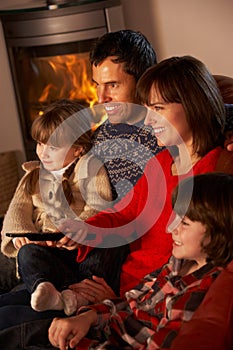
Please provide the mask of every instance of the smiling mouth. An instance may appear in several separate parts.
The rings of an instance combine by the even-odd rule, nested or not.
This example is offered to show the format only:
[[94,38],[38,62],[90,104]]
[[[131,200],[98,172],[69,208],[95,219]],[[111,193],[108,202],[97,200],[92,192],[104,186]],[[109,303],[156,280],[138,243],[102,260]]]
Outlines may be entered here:
[[104,107],[108,115],[114,115],[120,111],[122,110],[122,108],[121,104],[106,104]]
[[173,244],[177,246],[181,246],[183,244],[181,242],[177,241],[176,242],[174,239]]
[[157,135],[165,131],[165,127],[159,127],[161,128],[156,128],[154,129],[154,133]]

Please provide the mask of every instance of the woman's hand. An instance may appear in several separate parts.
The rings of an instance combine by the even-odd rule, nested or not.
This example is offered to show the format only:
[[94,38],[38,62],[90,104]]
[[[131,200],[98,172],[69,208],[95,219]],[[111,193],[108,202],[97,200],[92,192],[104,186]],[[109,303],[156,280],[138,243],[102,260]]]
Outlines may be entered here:
[[78,248],[79,245],[80,244],[66,236],[64,236],[64,237],[57,242],[56,242],[55,246],[58,248],[64,248],[68,250],[73,250]]
[[112,299],[116,297],[115,293],[114,292],[111,288],[105,281],[104,279],[96,276],[92,276],[92,280],[86,279],[78,283],[70,285],[69,288],[70,289],[79,294],[86,299],[91,303],[95,303],[100,302],[106,299]]
[[69,219],[65,219],[61,221],[58,228],[60,232],[63,232],[66,237],[68,237],[74,241],[78,244],[81,244],[86,238],[88,232],[86,224],[83,221],[79,220]]
[[67,318],[59,319],[61,318],[55,318],[52,322],[49,329],[48,333],[49,339],[52,345],[62,350],[66,350],[67,346],[74,348],[80,341],[88,332],[91,326],[96,323],[97,319],[97,313],[93,309],[82,314],[75,316]]

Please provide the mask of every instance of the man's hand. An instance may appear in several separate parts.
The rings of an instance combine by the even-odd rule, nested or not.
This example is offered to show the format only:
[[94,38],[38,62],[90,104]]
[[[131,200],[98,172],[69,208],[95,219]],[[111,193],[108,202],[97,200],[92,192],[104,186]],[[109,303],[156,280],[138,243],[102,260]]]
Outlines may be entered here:
[[91,326],[96,323],[97,319],[97,315],[95,311],[90,310],[82,314],[75,316],[67,318],[59,319],[61,318],[55,318],[52,322],[49,329],[48,333],[49,339],[52,345],[62,350],[66,350],[68,345],[73,349],[88,332]]
[[228,151],[233,151],[233,131],[229,131],[228,133],[227,131],[225,143],[224,145],[226,149],[227,148]]
[[92,276],[92,280],[86,279],[78,283],[70,285],[69,288],[70,289],[79,294],[86,299],[91,303],[95,303],[100,302],[106,299],[111,299],[116,298],[116,296],[114,292],[111,288],[105,281],[104,279],[96,276]]
[[229,151],[233,151],[233,141],[227,145],[227,150]]

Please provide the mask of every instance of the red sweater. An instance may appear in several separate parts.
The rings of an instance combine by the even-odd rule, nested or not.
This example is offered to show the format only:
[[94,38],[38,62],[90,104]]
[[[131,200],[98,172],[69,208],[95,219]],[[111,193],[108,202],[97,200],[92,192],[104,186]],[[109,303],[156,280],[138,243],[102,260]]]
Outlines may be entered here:
[[[111,233],[116,233],[131,241],[131,251],[122,267],[121,280],[121,295],[136,285],[142,277],[166,263],[171,255],[172,247],[172,240],[171,235],[166,232],[167,225],[172,214],[171,195],[173,188],[185,177],[201,173],[214,171],[218,159],[222,149],[219,147],[210,152],[204,157],[196,163],[192,170],[185,175],[179,176],[172,176],[171,171],[173,159],[168,150],[163,151],[149,161],[145,169],[144,174],[132,190],[118,203],[112,208],[106,211],[99,213],[85,221],[90,225],[90,231],[97,233],[96,244],[102,243],[102,237],[106,237]],[[79,251],[78,260],[84,259],[86,255],[93,247],[84,247]],[[137,236],[136,241],[131,237],[132,233]]]

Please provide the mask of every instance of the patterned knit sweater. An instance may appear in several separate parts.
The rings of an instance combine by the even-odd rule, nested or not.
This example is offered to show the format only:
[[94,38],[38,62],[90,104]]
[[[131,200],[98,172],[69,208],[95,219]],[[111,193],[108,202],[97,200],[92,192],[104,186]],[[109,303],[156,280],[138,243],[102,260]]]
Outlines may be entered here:
[[34,169],[40,167],[39,161],[26,162],[23,166],[26,173],[20,182],[13,197],[3,222],[1,251],[6,255],[14,258],[17,254],[17,250],[15,249],[11,238],[4,236],[8,232],[16,233],[37,232],[54,232],[58,230],[55,225],[56,221],[65,217],[73,218],[78,216],[81,220],[85,220],[108,206],[112,198],[109,180],[105,169],[101,162],[92,155],[85,155],[79,159],[69,180],[74,200],[70,207],[67,201],[62,190],[61,192],[61,180],[56,179],[51,173],[43,170],[40,173],[40,179],[36,184],[36,191],[32,196],[26,195],[22,184],[26,175]]
[[105,164],[112,188],[114,200],[118,195],[118,200],[124,196],[136,183],[143,173],[144,168],[149,159],[163,149],[157,145],[156,138],[153,136],[149,127],[144,126],[143,121],[133,125],[125,124],[121,123],[117,124],[112,124],[107,120],[97,129],[94,135],[94,146],[91,151]]

